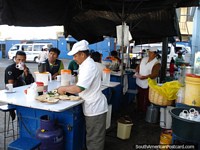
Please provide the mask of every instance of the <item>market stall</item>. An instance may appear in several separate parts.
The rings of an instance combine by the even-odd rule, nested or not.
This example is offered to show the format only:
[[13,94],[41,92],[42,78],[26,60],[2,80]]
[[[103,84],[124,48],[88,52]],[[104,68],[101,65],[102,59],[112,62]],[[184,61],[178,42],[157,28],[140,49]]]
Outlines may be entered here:
[[[160,140],[160,144],[183,144],[185,145],[190,144],[194,149],[198,149],[200,145],[199,141],[200,141],[199,135],[200,115],[200,100],[199,96],[200,90],[200,76],[193,71],[190,70],[188,73],[187,69],[188,67],[182,65],[181,72],[178,77],[178,80],[170,81],[162,84],[158,84],[153,81],[149,79],[149,87],[150,85],[149,98],[151,103],[159,108],[160,108],[160,126],[163,130],[161,134]],[[166,131],[167,130],[170,132],[166,133]]]
[[[41,116],[48,116],[49,120],[55,121],[58,126],[62,129],[63,133],[63,138],[59,138],[53,139],[52,145],[47,145],[51,147],[57,145],[64,143],[64,149],[70,150],[74,150],[81,149],[85,146],[85,137],[84,122],[84,118],[81,105],[84,101],[81,99],[75,101],[69,100],[60,100],[54,104],[47,103],[43,103],[37,100],[33,99],[29,96],[28,96],[23,92],[31,85],[26,85],[28,86],[23,86],[14,88],[12,92],[8,92],[5,90],[0,91],[1,96],[0,101],[7,103],[16,107],[19,124],[19,133],[20,137],[27,137],[36,138],[38,129],[40,129],[41,123]],[[48,83],[48,91],[51,91],[60,86],[60,82],[56,81],[53,81]],[[120,83],[114,82],[110,82],[109,86],[102,86],[102,90],[110,89],[107,87],[115,87]]]

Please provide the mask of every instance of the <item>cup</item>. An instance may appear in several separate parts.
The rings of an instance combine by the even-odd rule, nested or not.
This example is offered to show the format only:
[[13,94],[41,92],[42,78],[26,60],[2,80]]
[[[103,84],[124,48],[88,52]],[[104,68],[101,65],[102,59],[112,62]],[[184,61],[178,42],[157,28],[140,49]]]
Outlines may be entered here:
[[61,81],[61,75],[57,75],[56,78],[57,81]]
[[24,64],[25,63],[21,62],[17,64],[16,63],[16,68],[20,70],[24,70]]
[[192,107],[189,111],[188,119],[190,120],[194,120],[198,117],[199,113],[198,111],[193,108]]
[[189,112],[187,110],[183,110],[179,115],[180,118],[187,119]]
[[13,84],[6,84],[6,90],[9,92],[13,92]]

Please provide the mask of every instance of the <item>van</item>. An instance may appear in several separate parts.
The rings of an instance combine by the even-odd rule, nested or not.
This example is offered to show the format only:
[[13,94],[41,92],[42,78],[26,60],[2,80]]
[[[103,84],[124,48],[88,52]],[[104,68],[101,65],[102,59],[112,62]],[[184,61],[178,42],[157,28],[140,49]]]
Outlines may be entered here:
[[[145,51],[151,47],[155,47],[157,48],[160,55],[162,54],[162,43],[153,43],[151,44],[145,44],[133,46],[132,51],[132,53],[136,55],[137,54],[141,54],[143,50],[143,54],[144,52]],[[167,60],[168,64],[170,62],[172,57],[175,59],[177,55],[175,52],[174,46],[173,45],[169,43],[168,45],[167,54]]]
[[43,47],[43,46],[47,46],[50,50],[51,47],[53,47],[52,43],[28,43],[23,44],[16,44],[11,47],[8,52],[8,57],[10,60],[14,60],[15,56],[17,51],[24,51],[26,54],[26,61],[33,62],[38,62],[38,58],[39,54],[41,51]]
[[[177,43],[175,47],[170,42],[168,45],[167,55],[168,53],[167,58],[167,63],[171,63],[170,62],[173,56],[174,59],[174,61],[177,56],[177,52],[180,51],[183,53],[183,58],[186,60],[184,61],[189,63],[191,56],[191,48],[188,46],[186,46],[182,44]],[[154,43],[150,44],[145,44],[133,46],[132,51],[133,54],[141,53],[144,48],[145,50],[150,48],[151,47],[156,47],[158,49],[160,56],[162,53],[162,43]]]

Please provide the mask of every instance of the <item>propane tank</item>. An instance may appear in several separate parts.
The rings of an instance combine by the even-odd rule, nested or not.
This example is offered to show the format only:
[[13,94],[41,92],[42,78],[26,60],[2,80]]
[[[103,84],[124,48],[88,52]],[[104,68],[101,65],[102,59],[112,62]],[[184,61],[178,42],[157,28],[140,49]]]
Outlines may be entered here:
[[37,131],[36,134],[36,138],[40,140],[41,142],[40,150],[55,150],[55,149],[59,150],[63,150],[64,148],[64,136],[62,128],[56,125],[54,120],[50,120],[49,116],[47,115],[40,117],[40,127]]

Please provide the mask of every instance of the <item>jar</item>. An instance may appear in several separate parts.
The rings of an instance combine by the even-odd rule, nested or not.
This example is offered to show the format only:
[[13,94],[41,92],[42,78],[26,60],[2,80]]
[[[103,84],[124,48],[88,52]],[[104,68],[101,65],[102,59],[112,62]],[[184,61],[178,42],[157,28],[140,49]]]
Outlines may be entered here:
[[111,70],[107,68],[104,68],[103,71],[103,83],[102,81],[103,85],[109,85],[110,83],[110,78]]
[[61,86],[66,86],[70,85],[71,79],[71,70],[66,69],[62,69],[61,72]]
[[44,83],[42,82],[36,82],[37,86],[37,89],[38,95],[43,95],[44,89]]

